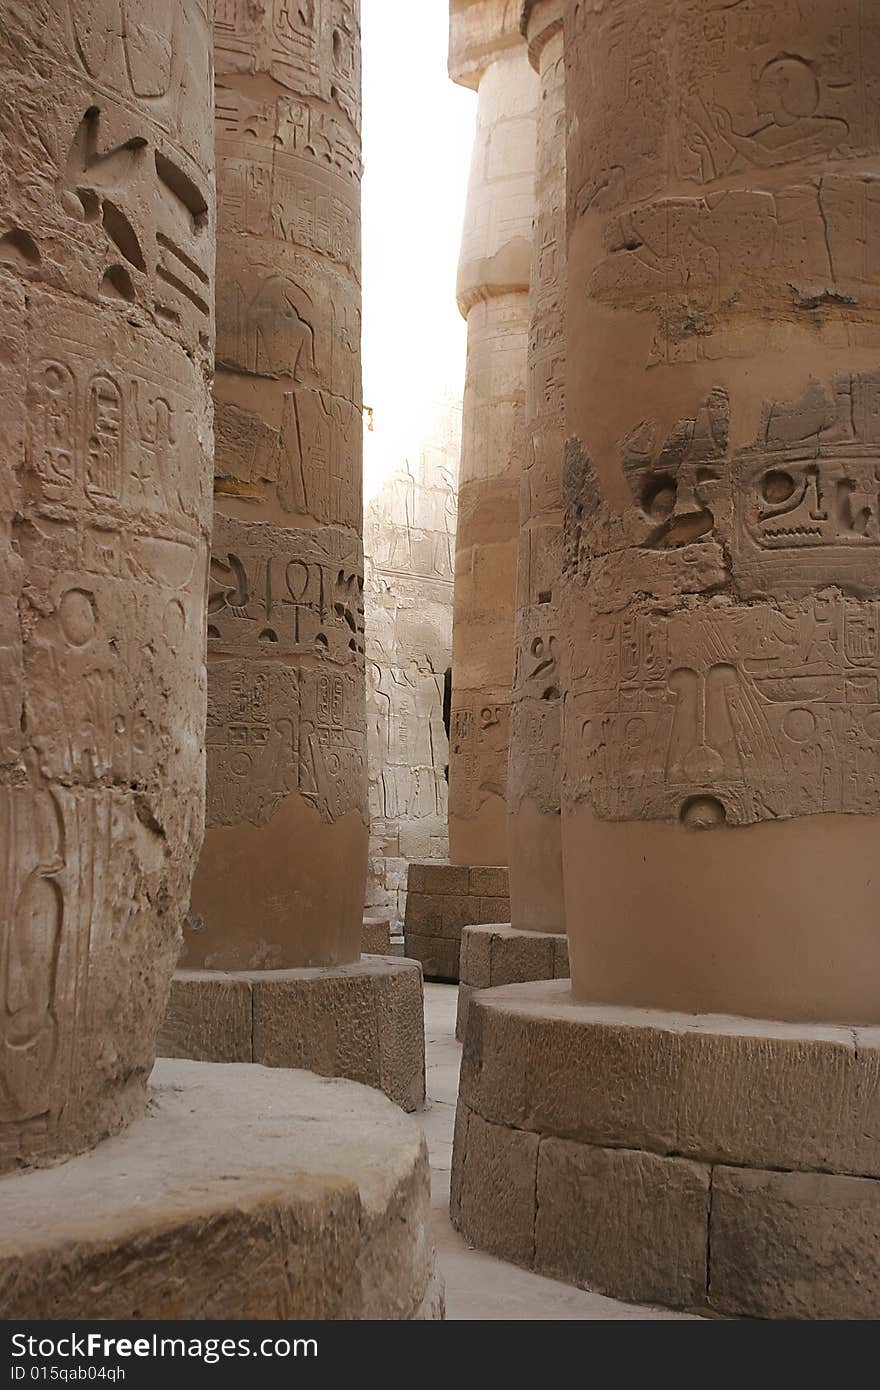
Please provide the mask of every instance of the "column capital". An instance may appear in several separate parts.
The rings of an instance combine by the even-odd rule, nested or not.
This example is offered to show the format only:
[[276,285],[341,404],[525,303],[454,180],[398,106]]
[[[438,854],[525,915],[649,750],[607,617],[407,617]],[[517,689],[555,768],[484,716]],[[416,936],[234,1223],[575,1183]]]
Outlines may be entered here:
[[522,21],[522,0],[450,0],[450,18],[448,64],[449,77],[457,83],[476,90],[485,72],[504,52],[521,44],[523,40]]
[[563,30],[566,0],[522,0],[522,7],[520,23],[521,31],[527,42],[530,62],[537,72],[540,67],[541,54],[547,43]]

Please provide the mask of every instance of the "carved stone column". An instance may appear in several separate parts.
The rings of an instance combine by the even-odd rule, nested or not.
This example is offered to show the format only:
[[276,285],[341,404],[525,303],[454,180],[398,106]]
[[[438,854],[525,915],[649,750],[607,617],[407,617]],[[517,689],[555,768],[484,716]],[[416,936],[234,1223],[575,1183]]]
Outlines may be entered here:
[[[472,1000],[453,1168],[455,1218],[472,1241],[610,1294],[727,1314],[766,1317],[876,1317],[880,1306],[880,1210],[878,942],[874,885],[880,814],[880,302],[877,294],[880,30],[876,13],[855,0],[570,3],[567,10],[568,244],[565,513],[567,668],[564,723],[563,843],[573,994],[560,982],[485,992]],[[483,1176],[491,1152],[492,1191],[519,1191],[498,1220]]]
[[210,508],[213,192],[207,16],[198,0],[159,7],[149,26],[107,4],[0,5],[0,293],[3,318],[0,405],[4,445],[0,465],[0,982],[0,1168],[89,1147],[142,1111],[202,831],[204,692],[203,622]]
[[[362,530],[362,425],[360,347],[360,0],[270,1],[257,5],[221,0],[214,18],[216,132],[218,155],[218,258],[215,515],[208,607],[207,829],[162,1047],[169,1056],[305,1067],[379,1086],[409,1108],[422,1103],[424,1084],[420,978],[412,963],[360,960],[368,844]],[[398,1026],[405,1000],[405,1045],[391,1047],[383,1033]]]
[[478,92],[477,122],[458,278],[458,304],[469,325],[460,476],[453,630],[453,681],[449,808],[450,862],[456,865],[507,865],[506,797],[520,484],[526,456],[525,401],[535,157],[535,112],[538,84],[521,37],[515,5],[453,1],[451,9],[450,75]]
[[568,975],[567,943],[564,934],[560,775],[565,636],[560,627],[562,563],[562,483],[564,444],[565,148],[565,81],[563,43],[563,0],[531,0],[524,8],[521,24],[531,63],[539,76],[534,231],[532,249],[528,362],[525,414],[526,442],[521,480],[514,675],[512,695],[507,803],[508,808],[510,924],[466,927],[461,939],[457,1034],[464,1037],[468,999],[475,988]]
[[[385,1096],[302,1073],[161,1060],[152,1072],[151,1104],[143,1104],[204,824],[205,623],[209,537],[215,245],[210,6],[201,0],[51,0],[30,6],[0,0],[0,427],[4,444],[0,473],[0,1167],[20,1169],[0,1176],[0,1317],[7,1319],[406,1319],[442,1317],[442,1297],[428,1240],[429,1176],[422,1134]],[[253,730],[260,707],[241,684],[241,726]],[[268,310],[257,334],[261,354],[279,330]],[[247,1026],[266,1026],[255,1007]]]
[[294,5],[272,0],[263,6],[217,4],[214,25],[216,123],[218,158],[218,325],[216,403],[215,525],[209,594],[207,834],[194,886],[185,962],[227,969],[338,965],[359,959],[367,848],[361,512],[362,429],[360,351],[360,46],[358,4],[343,0]]
[[509,921],[507,803],[508,748],[514,661],[514,628],[521,475],[527,458],[525,415],[535,157],[535,110],[540,92],[520,30],[520,7],[505,0],[450,0],[449,73],[455,81],[477,91],[477,120],[458,276],[458,304],[469,325],[459,488],[453,615],[453,661],[449,772],[449,864],[410,865],[405,936],[407,952],[422,959],[426,973],[458,980],[461,930],[472,923]]

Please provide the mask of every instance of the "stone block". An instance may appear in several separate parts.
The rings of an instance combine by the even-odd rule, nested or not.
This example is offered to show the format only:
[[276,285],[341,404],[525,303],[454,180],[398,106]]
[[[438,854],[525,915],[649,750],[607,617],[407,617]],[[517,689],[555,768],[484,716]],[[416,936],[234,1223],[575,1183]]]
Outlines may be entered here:
[[554,966],[554,937],[536,933],[528,933],[510,930],[495,934],[492,944],[491,986],[500,986],[512,983],[553,978]]
[[459,940],[464,927],[470,924],[473,918],[476,901],[465,896],[417,894],[410,892],[407,899],[406,929],[421,935],[430,935]]
[[493,983],[492,974],[493,933],[489,930],[473,927],[468,927],[462,932],[460,958],[460,982],[474,988],[488,988]]
[[160,1056],[223,1063],[244,1063],[252,1061],[252,999],[250,982],[242,978],[217,972],[179,972],[173,977],[168,1006],[157,1042],[157,1051]]
[[457,1040],[462,1043],[466,1037],[468,1014],[470,1001],[475,991],[473,987],[460,982],[458,988],[455,1034]]
[[371,915],[363,917],[361,945],[362,953],[370,955],[377,954],[389,954],[391,935],[390,920],[388,916],[381,916]]
[[552,939],[554,943],[554,978],[570,979],[570,967],[567,937],[562,935],[554,935]]
[[509,925],[510,917],[510,909],[509,900],[505,898],[485,897],[470,899],[472,906],[470,911],[469,924],[484,925]]
[[463,1235],[481,1249],[500,1258],[528,1267],[533,1263],[536,1204],[536,1179],[539,1141],[536,1135],[491,1124],[472,1112],[468,1118],[460,1178],[459,1225]]
[[264,1066],[309,1070],[323,1076],[342,1076],[369,1086],[378,1086],[381,1078],[377,1029],[377,1011],[373,976],[365,970],[353,975],[344,967],[331,971],[309,970],[294,972],[272,972],[272,979],[254,982],[253,1061]]
[[880,1319],[880,1182],[873,1179],[817,1173],[774,1172],[718,1167],[713,1174],[710,1227],[710,1305],[718,1312],[734,1316],[789,1319]]
[[422,1108],[425,1101],[425,1035],[422,972],[418,961],[396,960],[392,970],[376,976],[375,985],[377,996],[375,1014],[378,1031],[379,1057],[381,1088],[390,1099],[409,1112]]
[[708,1221],[709,1169],[703,1164],[626,1149],[609,1150],[550,1138],[541,1141],[537,1173],[537,1213],[534,1266],[539,1272],[625,1300],[686,1308],[700,1307],[705,1301]]
[[[418,866],[410,865],[410,891],[418,891],[430,894],[463,896],[469,893],[469,868],[444,864],[427,863]],[[422,876],[421,888],[414,888],[412,876],[414,868],[420,868]]]
[[483,867],[475,866],[470,868],[469,875],[469,891],[472,896],[489,897],[505,899],[509,898],[509,879],[507,867]]
[[527,1066],[529,1025],[517,1014],[486,1010],[481,1006],[486,993],[481,991],[474,994],[469,1003],[459,1079],[459,1095],[470,1108],[485,1119],[504,1125],[521,1128],[533,1128],[527,1123],[528,1111]]
[[425,978],[457,982],[459,973],[459,941],[433,936],[425,936],[412,932],[407,929],[404,936],[404,948],[407,957],[420,961]]

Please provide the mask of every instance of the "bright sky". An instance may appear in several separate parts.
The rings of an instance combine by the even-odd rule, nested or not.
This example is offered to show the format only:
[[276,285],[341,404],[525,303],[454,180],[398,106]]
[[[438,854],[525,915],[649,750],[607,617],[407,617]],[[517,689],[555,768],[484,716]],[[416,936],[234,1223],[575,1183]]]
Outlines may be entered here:
[[476,95],[453,84],[447,76],[448,0],[362,0],[364,112],[363,251],[363,356],[365,405],[374,408],[374,430],[365,432],[365,498],[375,495],[384,480],[417,452],[434,402],[450,393],[460,398],[464,376],[466,328],[455,304],[455,281],[476,107]]

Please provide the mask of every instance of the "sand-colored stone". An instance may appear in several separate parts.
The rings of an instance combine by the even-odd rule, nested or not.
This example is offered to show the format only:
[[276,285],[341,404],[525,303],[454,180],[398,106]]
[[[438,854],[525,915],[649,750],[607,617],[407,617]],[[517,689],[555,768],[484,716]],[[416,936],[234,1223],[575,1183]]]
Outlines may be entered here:
[[534,1238],[536,1207],[538,1136],[487,1123],[477,1114],[469,1113],[465,1127],[456,1134],[459,1167],[462,1175],[456,1223],[474,1244],[490,1253],[517,1264],[532,1265],[534,1258]]
[[458,1040],[463,1041],[466,1032],[469,1001],[475,990],[522,982],[568,977],[567,937],[546,933],[517,931],[505,923],[483,926],[468,926],[462,933],[460,953],[458,1007],[455,1033]]
[[452,607],[458,471],[461,441],[461,401],[447,398],[434,404],[426,418],[419,452],[389,478],[366,508],[364,540],[366,572],[365,600],[371,836],[366,908],[391,912],[395,928],[404,921],[408,866],[412,861],[448,860],[447,807],[448,738],[444,718],[446,675],[452,665]]
[[389,917],[374,916],[364,916],[362,923],[361,946],[362,954],[373,954],[386,955],[390,953],[391,943],[391,930]]
[[507,868],[494,866],[476,867],[436,864],[411,864],[409,870],[404,937],[406,954],[421,961],[425,977],[455,981],[459,979],[459,948],[464,930],[471,925],[501,921],[509,915],[510,906],[507,894]]
[[453,0],[450,9],[450,75],[478,92],[477,123],[458,276],[458,304],[469,325],[465,390],[454,591],[452,715],[449,782],[449,855],[453,864],[504,865],[508,863],[506,802],[507,770],[513,662],[520,477],[526,456],[525,402],[532,222],[534,202],[535,116],[538,83],[518,28],[519,14],[503,0]]
[[223,1060],[313,1071],[321,1075],[343,1077],[381,1090],[408,1112],[424,1104],[425,1077],[422,978],[418,962],[371,955],[350,966],[292,971],[223,973],[218,971],[179,971],[174,978],[169,1009],[158,1043],[161,1055],[203,1061]]
[[[565,447],[564,391],[566,242],[564,0],[541,0],[524,11],[522,23],[530,60],[541,82],[536,119],[535,217],[532,246],[528,367],[525,411],[527,440],[521,483],[519,545],[508,789],[511,919],[514,929],[561,933],[565,923],[560,800],[562,713],[566,635],[562,627],[562,482]],[[522,980],[545,977],[520,974]]]
[[213,354],[214,210],[208,15],[203,0],[159,5],[149,24],[138,22],[121,0],[25,5],[0,3],[0,311],[3,321],[0,392],[3,444],[0,483],[0,881],[2,1009],[0,1013],[0,1168],[87,1148],[141,1112],[202,831],[205,576],[210,518],[211,407],[208,386]]
[[89,1154],[58,1167],[0,1179],[0,1314],[7,1319],[95,1320],[402,1319],[442,1316],[442,1296],[426,1231],[429,1209],[429,1178],[424,1140],[415,1125],[383,1097],[357,1086],[304,1073],[162,1060],[156,1066],[151,1113]]
[[707,1162],[880,1176],[880,1030],[858,1030],[719,1016],[696,1016],[581,1004],[572,999],[567,980],[494,989],[472,998],[459,1090],[466,1104],[493,1121],[590,1144],[652,1150]]
[[718,1312],[734,1316],[812,1319],[877,1319],[880,1315],[880,1182],[838,1175],[750,1171],[722,1167],[713,1170],[710,1231],[712,1252],[709,1302]]
[[[451,1219],[468,1241],[549,1275],[617,1297],[732,1315],[803,1318],[880,1315],[880,1270],[875,1251],[880,1205],[880,1126],[877,1115],[877,1031],[727,1017],[701,1017],[580,1004],[571,999],[568,981],[557,981],[477,991],[470,1000],[462,1060],[451,1179]],[[524,1156],[537,1153],[537,1200],[525,1199]]]
[[603,1149],[550,1138],[539,1144],[534,1266],[543,1273],[624,1299],[687,1309],[705,1304],[708,1240],[709,1170],[705,1165],[624,1149]]
[[361,490],[362,421],[360,355],[360,65],[359,0],[317,0],[293,7],[279,0],[257,5],[231,0],[216,7],[214,33],[218,203],[218,258],[215,514],[209,597],[207,834],[194,886],[183,964],[224,970],[279,969],[347,964],[359,957],[368,843]]
[[751,0],[707,14],[703,0],[659,0],[648,7],[613,0],[570,8],[567,41],[568,172],[567,431],[564,564],[568,582],[564,848],[573,987],[581,998],[617,1004],[805,1020],[878,1023],[880,953],[873,882],[880,817],[880,569],[878,310],[873,174],[880,151],[875,95],[880,79],[880,28],[859,0],[788,5]]

